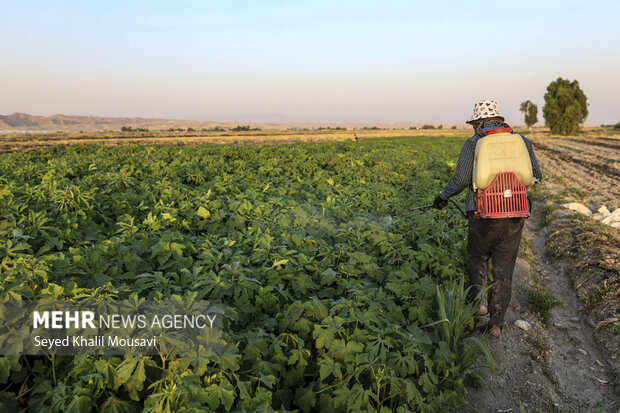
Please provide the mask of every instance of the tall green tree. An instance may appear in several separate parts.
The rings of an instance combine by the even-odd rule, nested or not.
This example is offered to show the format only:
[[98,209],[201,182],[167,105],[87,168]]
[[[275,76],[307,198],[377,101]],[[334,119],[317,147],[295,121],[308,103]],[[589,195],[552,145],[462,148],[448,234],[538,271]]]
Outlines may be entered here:
[[550,83],[547,88],[547,92],[544,96],[545,104],[543,108],[543,115],[546,125],[550,128],[552,133],[557,134],[568,135],[576,132],[584,121],[588,115],[587,102],[587,98],[581,89],[577,80],[571,82],[567,79],[560,78]]
[[534,124],[538,122],[537,114],[538,112],[538,106],[533,103],[529,100],[525,100],[527,101],[521,103],[520,107],[520,111],[525,114],[525,122],[528,128],[532,129],[531,128]]

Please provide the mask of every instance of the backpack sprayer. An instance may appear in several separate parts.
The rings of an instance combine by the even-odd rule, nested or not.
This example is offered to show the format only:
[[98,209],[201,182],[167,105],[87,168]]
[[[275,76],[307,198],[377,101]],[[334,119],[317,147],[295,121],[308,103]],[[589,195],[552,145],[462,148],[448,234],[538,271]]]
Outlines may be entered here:
[[[483,218],[505,218],[526,217],[530,216],[530,205],[526,190],[533,185],[534,181],[530,157],[525,143],[520,135],[513,133],[512,128],[496,128],[486,131],[485,136],[478,140],[476,144],[472,177],[472,181],[477,203],[476,217]],[[409,211],[425,209],[434,206],[430,204],[409,209]],[[468,217],[453,200],[449,199],[465,218]]]
[[486,131],[485,136],[477,141],[475,152],[472,179],[473,188],[476,194],[477,206],[476,216],[482,218],[503,218],[526,217],[530,215],[529,200],[527,196],[527,186],[532,187],[534,180],[530,157],[524,141],[520,135],[513,133],[512,128],[496,128]]

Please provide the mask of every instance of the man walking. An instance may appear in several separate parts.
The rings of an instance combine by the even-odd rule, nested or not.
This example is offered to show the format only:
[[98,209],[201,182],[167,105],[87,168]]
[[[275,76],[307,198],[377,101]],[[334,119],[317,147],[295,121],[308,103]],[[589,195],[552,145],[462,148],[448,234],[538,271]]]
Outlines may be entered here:
[[[454,176],[434,200],[434,207],[440,209],[446,206],[450,198],[469,187],[466,199],[466,208],[468,219],[468,239],[467,248],[469,259],[469,271],[472,296],[475,298],[486,285],[488,276],[488,263],[491,259],[494,284],[489,293],[488,307],[481,304],[475,316],[482,317],[489,315],[490,332],[494,337],[499,337],[508,305],[511,297],[512,276],[515,264],[525,218],[479,218],[475,213],[479,208],[472,183],[473,169],[477,142],[487,135],[487,131],[500,128],[510,128],[499,114],[497,102],[485,100],[476,103],[474,107],[474,113],[468,122],[473,128],[476,134],[465,142],[459,156]],[[521,135],[530,158],[534,183],[542,181],[542,175],[530,141]]]

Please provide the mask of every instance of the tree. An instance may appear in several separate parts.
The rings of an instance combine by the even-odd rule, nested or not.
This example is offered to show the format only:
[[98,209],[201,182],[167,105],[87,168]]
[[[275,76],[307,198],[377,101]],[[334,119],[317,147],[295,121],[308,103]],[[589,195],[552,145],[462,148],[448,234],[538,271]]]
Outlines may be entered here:
[[588,114],[587,105],[588,107],[587,98],[584,93],[580,88],[577,79],[571,82],[567,79],[560,78],[550,83],[547,88],[547,92],[544,96],[545,104],[543,108],[543,115],[546,125],[550,127],[552,133],[557,134],[568,135],[574,133],[579,129],[579,125],[584,122]]
[[525,123],[530,130],[534,124],[538,122],[537,114],[538,112],[538,106],[533,103],[529,100],[525,100],[527,101],[521,103],[520,107],[520,111],[525,114]]

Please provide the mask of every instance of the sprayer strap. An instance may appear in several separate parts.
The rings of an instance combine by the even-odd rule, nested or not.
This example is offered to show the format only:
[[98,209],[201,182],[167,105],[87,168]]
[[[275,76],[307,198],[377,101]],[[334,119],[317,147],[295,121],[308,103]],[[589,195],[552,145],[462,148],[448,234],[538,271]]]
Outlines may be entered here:
[[509,127],[505,128],[496,128],[488,130],[485,133],[485,135],[487,135],[499,133],[511,133],[514,131]]

